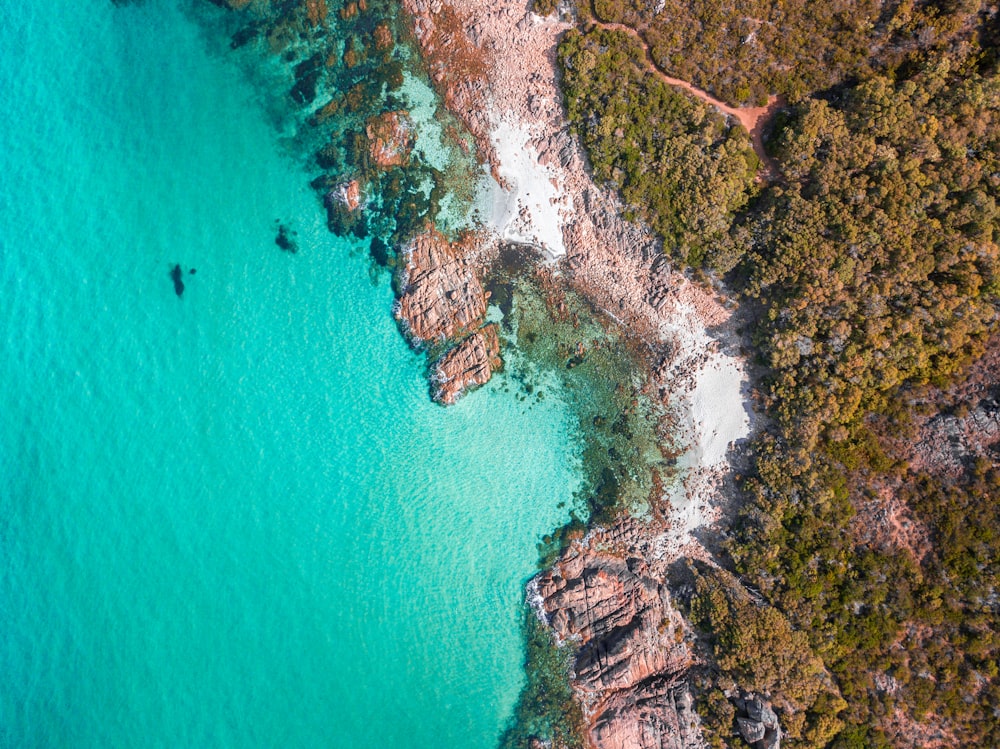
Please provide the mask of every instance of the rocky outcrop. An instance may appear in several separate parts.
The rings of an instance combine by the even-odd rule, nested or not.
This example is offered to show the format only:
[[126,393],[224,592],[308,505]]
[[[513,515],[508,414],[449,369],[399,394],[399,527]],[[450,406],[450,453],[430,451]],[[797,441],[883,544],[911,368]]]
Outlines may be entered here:
[[366,122],[366,133],[369,143],[369,155],[373,166],[382,169],[406,165],[415,142],[416,132],[406,111],[390,111],[371,118]]
[[361,207],[362,200],[359,180],[355,179],[338,186],[334,192],[336,199],[349,211],[354,211]]
[[684,641],[684,625],[679,613],[672,606],[663,571],[651,566],[649,550],[638,547],[649,536],[636,521],[624,521],[609,531],[595,531],[584,541],[573,543],[554,566],[535,580],[543,611],[557,638],[579,645],[573,668],[573,688],[587,715],[589,744],[598,749],[684,749],[703,746],[685,677],[693,659]]
[[493,372],[499,369],[502,364],[500,356],[500,345],[496,324],[490,324],[468,337],[439,360],[434,370],[433,381],[436,385],[434,392],[434,399],[446,405],[450,405],[457,401],[466,390],[483,385],[489,381]]
[[910,464],[920,468],[931,469],[940,474],[957,476],[968,466],[973,465],[977,458],[986,457],[995,460],[1000,453],[1000,387],[995,386],[981,397],[957,409],[957,413],[942,413],[931,418],[923,425],[913,446],[913,457]]
[[737,724],[741,735],[746,742],[755,749],[780,749],[780,742],[782,735],[776,714],[770,706],[757,696],[751,693],[734,701],[740,713],[737,717]]
[[401,292],[395,315],[403,324],[410,338],[416,343],[442,343],[449,339],[455,340],[479,327],[485,315],[488,297],[474,269],[465,258],[466,246],[462,243],[451,243],[435,229],[431,228],[413,239],[402,251],[406,263],[398,281]]

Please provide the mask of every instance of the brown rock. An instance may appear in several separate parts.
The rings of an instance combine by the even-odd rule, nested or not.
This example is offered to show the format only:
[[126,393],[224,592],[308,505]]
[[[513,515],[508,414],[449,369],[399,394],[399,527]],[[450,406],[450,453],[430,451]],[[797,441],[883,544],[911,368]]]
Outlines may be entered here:
[[590,717],[589,744],[599,749],[683,749],[703,746],[684,676],[693,661],[684,643],[681,617],[672,607],[663,574],[654,571],[632,544],[641,537],[634,524],[627,524],[594,534],[587,543],[578,542],[571,545],[554,567],[535,579],[550,626],[561,639],[580,643],[571,679],[574,691]]
[[355,179],[338,185],[326,193],[325,204],[327,211],[328,228],[339,236],[343,236],[353,231],[359,226],[363,216],[361,210],[364,204],[364,200],[359,182]]
[[337,197],[348,211],[354,211],[361,207],[362,201],[359,181],[355,179],[336,187],[336,191]]
[[381,22],[374,28],[374,38],[376,51],[386,51],[391,49],[394,45],[394,41],[392,33],[387,23]]
[[464,259],[465,246],[460,243],[450,243],[435,229],[431,228],[414,238],[403,250],[406,263],[400,278],[401,295],[395,313],[415,343],[442,342],[448,339],[454,339],[466,332],[476,330],[480,325],[486,312],[487,296],[475,271]]
[[308,19],[313,27],[319,25],[325,21],[327,17],[328,11],[326,0],[306,0],[305,3]]
[[500,347],[496,324],[491,323],[466,338],[457,346],[448,352],[436,365],[433,380],[437,385],[434,395],[434,399],[446,405],[452,405],[468,389],[480,386],[488,382],[493,372],[499,369],[502,363],[499,353]]
[[370,118],[366,124],[366,133],[369,140],[369,151],[372,163],[377,167],[385,169],[396,166],[406,165],[415,142],[415,130],[405,111],[392,111]]
[[341,97],[335,97],[313,114],[314,123],[318,124],[321,123],[340,112],[343,105]]

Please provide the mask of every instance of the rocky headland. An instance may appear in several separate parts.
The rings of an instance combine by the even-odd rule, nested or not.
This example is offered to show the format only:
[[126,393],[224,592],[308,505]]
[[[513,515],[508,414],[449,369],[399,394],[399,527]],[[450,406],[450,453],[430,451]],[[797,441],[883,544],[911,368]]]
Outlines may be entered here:
[[419,347],[428,347],[433,354],[445,349],[432,367],[432,391],[435,399],[447,405],[454,403],[466,390],[485,384],[501,365],[499,336],[495,324],[483,326],[489,295],[480,281],[478,264],[470,257],[483,248],[481,238],[471,233],[452,243],[437,230],[430,226],[402,248],[400,269],[397,276],[399,296],[394,313],[410,340]]
[[560,641],[573,643],[577,650],[572,665],[573,689],[582,701],[587,743],[609,749],[677,749],[703,746],[686,674],[693,663],[688,627],[673,605],[665,568],[651,547],[648,528],[634,521],[624,521],[611,528],[594,530],[585,540],[573,542],[552,568],[539,575],[533,582],[544,617]]

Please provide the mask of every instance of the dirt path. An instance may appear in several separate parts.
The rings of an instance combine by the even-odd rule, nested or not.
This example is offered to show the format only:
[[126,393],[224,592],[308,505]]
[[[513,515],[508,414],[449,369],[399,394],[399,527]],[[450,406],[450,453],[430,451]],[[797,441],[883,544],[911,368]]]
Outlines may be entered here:
[[777,164],[764,148],[763,135],[764,129],[778,109],[785,104],[783,97],[771,95],[766,105],[758,107],[733,107],[686,81],[669,76],[654,60],[649,45],[641,32],[634,28],[619,23],[608,23],[597,20],[596,14],[592,14],[594,25],[600,28],[625,32],[637,40],[644,50],[648,69],[669,85],[681,89],[713,106],[723,113],[736,119],[750,134],[752,147],[761,162],[760,178],[766,181],[773,181],[780,178],[780,171]]

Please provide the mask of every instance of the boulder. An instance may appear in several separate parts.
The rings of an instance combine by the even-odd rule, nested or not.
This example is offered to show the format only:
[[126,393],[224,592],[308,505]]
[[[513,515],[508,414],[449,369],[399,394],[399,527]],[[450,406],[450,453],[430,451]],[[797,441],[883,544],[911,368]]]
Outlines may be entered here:
[[364,201],[359,181],[355,179],[340,184],[327,192],[324,200],[327,213],[328,228],[340,237],[352,232],[363,234],[362,208]]
[[780,749],[780,742],[782,735],[777,716],[769,704],[753,693],[749,693],[735,700],[736,708],[746,715],[737,715],[737,723],[740,734],[746,742],[756,749]]

